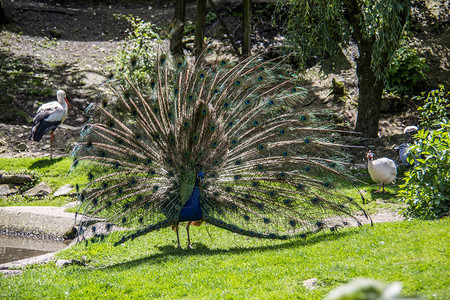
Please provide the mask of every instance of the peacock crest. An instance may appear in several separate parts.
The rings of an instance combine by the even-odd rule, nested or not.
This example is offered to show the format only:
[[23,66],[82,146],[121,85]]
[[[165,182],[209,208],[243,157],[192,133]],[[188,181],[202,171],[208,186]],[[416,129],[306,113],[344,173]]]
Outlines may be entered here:
[[[112,112],[106,103],[87,108],[92,119],[81,129],[82,140],[73,151],[74,166],[86,172],[89,182],[79,189],[79,199],[83,202],[76,217],[80,220],[80,233],[89,231],[101,240],[116,226],[132,228],[116,243],[121,243],[158,229],[171,226],[177,229],[179,222],[202,221],[236,233],[253,237],[280,239],[303,237],[327,228],[333,230],[348,223],[349,218],[360,222],[352,213],[363,210],[354,200],[334,187],[335,178],[347,179],[347,175],[342,172],[346,156],[339,141],[340,135],[349,133],[333,129],[329,113],[305,110],[310,103],[307,90],[301,87],[297,78],[285,70],[284,57],[266,60],[261,56],[252,56],[237,62],[204,60],[188,63],[185,58],[173,58],[159,50],[150,86],[141,87],[128,80],[127,85],[119,85],[112,89],[121,107],[120,112]],[[100,218],[104,220],[106,232],[101,232],[91,221]]]

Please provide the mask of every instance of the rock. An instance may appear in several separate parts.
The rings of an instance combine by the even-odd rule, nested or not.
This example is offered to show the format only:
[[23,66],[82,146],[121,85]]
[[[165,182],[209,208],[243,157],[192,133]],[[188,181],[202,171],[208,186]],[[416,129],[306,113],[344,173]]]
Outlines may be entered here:
[[63,267],[65,267],[72,264],[71,260],[68,260],[60,259],[56,261],[56,266],[60,268]]
[[81,201],[72,201],[74,202],[70,202],[60,207],[65,210],[66,209],[76,207],[76,206],[81,204]]
[[7,207],[0,207],[0,227],[2,231],[14,232],[37,236],[45,238],[58,239],[62,240],[67,233],[72,231],[74,226],[79,224],[74,224],[75,218],[75,214],[66,212],[61,207],[39,206],[9,206]]
[[56,29],[50,29],[49,32],[53,37],[57,38],[61,38],[62,35],[60,31]]
[[36,186],[26,191],[25,191],[23,195],[28,196],[36,196],[40,197],[45,196],[51,193],[51,188],[44,183],[41,183]]
[[30,175],[22,174],[2,174],[0,171],[0,184],[21,184],[25,183],[30,182],[32,181],[32,177]]
[[1,185],[0,186],[0,196],[9,196],[9,195],[17,193],[19,191],[16,188],[12,187],[11,187],[7,184],[3,184]]
[[18,152],[23,152],[28,150],[28,146],[25,143],[21,143],[17,145],[15,149]]
[[303,285],[306,289],[311,290],[315,289],[316,288],[317,288],[318,283],[317,278],[310,278],[310,279],[303,281]]
[[55,196],[63,196],[68,195],[73,188],[73,185],[70,184],[66,184],[58,189],[52,194]]
[[65,267],[71,265],[77,265],[86,266],[86,264],[84,262],[77,260],[72,259],[68,260],[61,259],[56,261],[56,266],[60,268],[63,267]]
[[73,228],[71,230],[66,232],[63,236],[64,239],[67,240],[71,240],[75,238],[76,238],[78,231],[75,227],[71,227]]

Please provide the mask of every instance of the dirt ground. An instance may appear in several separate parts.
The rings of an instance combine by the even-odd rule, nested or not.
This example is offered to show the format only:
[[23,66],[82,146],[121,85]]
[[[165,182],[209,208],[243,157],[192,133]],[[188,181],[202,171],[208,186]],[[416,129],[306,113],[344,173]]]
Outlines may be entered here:
[[[14,111],[0,114],[0,157],[31,156],[48,156],[49,149],[48,138],[38,143],[28,140],[31,118],[41,103],[55,100],[56,89],[65,89],[72,106],[64,126],[60,126],[56,131],[55,156],[67,155],[78,140],[78,131],[87,120],[83,113],[89,103],[99,101],[105,96],[106,81],[114,65],[115,57],[122,48],[128,25],[125,20],[118,20],[115,16],[132,14],[163,28],[173,19],[173,1],[63,1],[43,0],[39,1],[4,0],[4,9],[12,21],[0,33],[0,60],[3,65],[0,80],[6,90],[0,94],[0,103],[13,103]],[[432,3],[424,13],[416,13],[417,24],[413,40],[430,63],[429,77],[431,82],[450,80],[450,34],[449,17],[444,14],[450,10],[445,1],[427,1]],[[345,54],[348,60],[346,67],[324,75],[316,66],[304,74],[320,106],[339,111],[350,130],[356,119],[357,80],[353,58],[357,55],[356,47],[349,47]],[[401,133],[404,127],[418,124],[414,101],[404,98],[401,102],[385,97],[383,105],[383,116],[380,122],[380,139],[364,141],[365,146],[378,148],[380,155],[396,156],[393,146],[407,140]],[[255,51],[279,43],[281,29],[271,25],[270,15],[254,21],[252,39]],[[222,28],[217,20],[208,24],[205,35],[223,45],[223,52],[232,51]],[[348,95],[344,101],[336,101],[329,95],[332,79],[342,82],[348,90]],[[219,11],[240,9],[241,1],[215,1]],[[231,15],[223,16],[230,28],[236,28],[234,35],[239,44],[239,18]],[[253,1],[255,9],[261,9],[275,2],[271,0]],[[195,1],[187,1],[187,17],[195,16]],[[364,155],[357,153],[359,163],[364,162]]]

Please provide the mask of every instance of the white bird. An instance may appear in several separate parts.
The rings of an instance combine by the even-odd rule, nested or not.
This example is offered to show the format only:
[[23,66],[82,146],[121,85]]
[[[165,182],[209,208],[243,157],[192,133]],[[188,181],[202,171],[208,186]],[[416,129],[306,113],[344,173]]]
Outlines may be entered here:
[[413,134],[417,132],[418,132],[419,128],[417,126],[413,125],[405,127],[403,133],[406,134]]
[[46,103],[39,107],[35,116],[33,119],[32,127],[29,138],[35,141],[40,141],[45,134],[50,133],[50,159],[52,159],[52,145],[54,138],[54,132],[57,127],[64,122],[67,116],[68,108],[70,105],[66,97],[66,93],[62,90],[58,90],[56,94],[57,100],[52,102]]
[[374,193],[380,193],[381,187],[383,193],[385,192],[384,188],[384,184],[395,183],[396,179],[397,172],[397,168],[394,161],[390,159],[385,157],[373,160],[374,155],[370,150],[367,154],[368,166],[368,171],[373,181],[374,181],[380,184],[379,189]]

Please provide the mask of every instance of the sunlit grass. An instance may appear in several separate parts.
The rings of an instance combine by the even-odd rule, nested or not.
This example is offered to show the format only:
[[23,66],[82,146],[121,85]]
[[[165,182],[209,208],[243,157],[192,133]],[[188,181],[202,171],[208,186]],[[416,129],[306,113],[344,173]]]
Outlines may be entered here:
[[[74,185],[78,183],[83,183],[87,181],[86,174],[82,172],[69,172],[72,163],[72,159],[68,157],[61,157],[50,160],[49,158],[36,158],[24,157],[22,158],[0,158],[0,170],[12,173],[31,173],[36,179],[36,184],[42,182],[43,182],[50,186],[53,192],[63,185],[70,184]],[[74,200],[74,198],[66,196],[60,197],[55,197],[51,195],[39,198],[40,197],[28,197],[20,195],[14,195],[7,197],[0,197],[0,206],[21,205],[43,205],[60,206],[66,203]]]
[[[211,226],[207,226],[211,239],[204,226],[191,229],[195,250],[176,250],[176,235],[169,229],[161,230],[114,247],[107,243],[91,244],[86,248],[83,243],[61,252],[58,258],[85,260],[88,266],[70,266],[66,268],[57,268],[53,263],[25,270],[22,276],[0,279],[0,298],[142,298],[151,299],[155,298],[244,299],[250,298],[265,299],[320,299],[333,288],[358,277],[372,278],[385,282],[400,281],[404,286],[403,295],[421,295],[427,298],[446,299],[449,295],[450,277],[447,272],[450,268],[448,219],[437,221],[418,221],[387,223],[341,230],[337,233],[326,232],[303,240],[278,241],[262,240],[240,236]],[[311,278],[317,278],[318,286],[313,290],[306,289],[301,282]]]
[[[449,268],[449,219],[437,221],[408,221],[342,229],[335,233],[327,231],[306,238],[286,241],[262,240],[237,235],[210,225],[191,228],[191,237],[194,246],[194,250],[176,249],[176,234],[169,228],[148,234],[114,247],[111,242],[118,239],[123,233],[114,233],[108,242],[89,243],[88,248],[82,243],[58,253],[58,258],[83,260],[87,266],[70,266],[66,268],[59,268],[53,263],[24,270],[23,275],[9,278],[0,278],[0,298],[124,298],[246,298],[279,298],[320,299],[333,288],[358,277],[368,277],[387,282],[400,281],[404,286],[404,295],[420,294],[427,298],[444,299],[449,297],[450,276],[446,275]],[[69,158],[62,158],[51,161],[45,158],[0,159],[0,169],[7,171],[31,170],[38,174],[39,180],[47,183],[53,190],[67,183],[87,183],[86,172],[80,171],[67,174],[73,161]],[[400,210],[401,204],[396,196],[398,189],[396,185],[387,186],[385,195],[373,194],[378,187],[366,177],[367,184],[361,183],[354,185],[345,181],[334,183],[339,191],[350,196],[367,211],[374,213],[384,209]],[[61,205],[75,198],[49,196],[38,199],[15,196],[0,200],[0,205]],[[317,289],[307,290],[301,282],[311,278],[317,278]],[[182,242],[186,239],[185,231],[180,229]],[[24,202],[16,201],[22,197]]]

